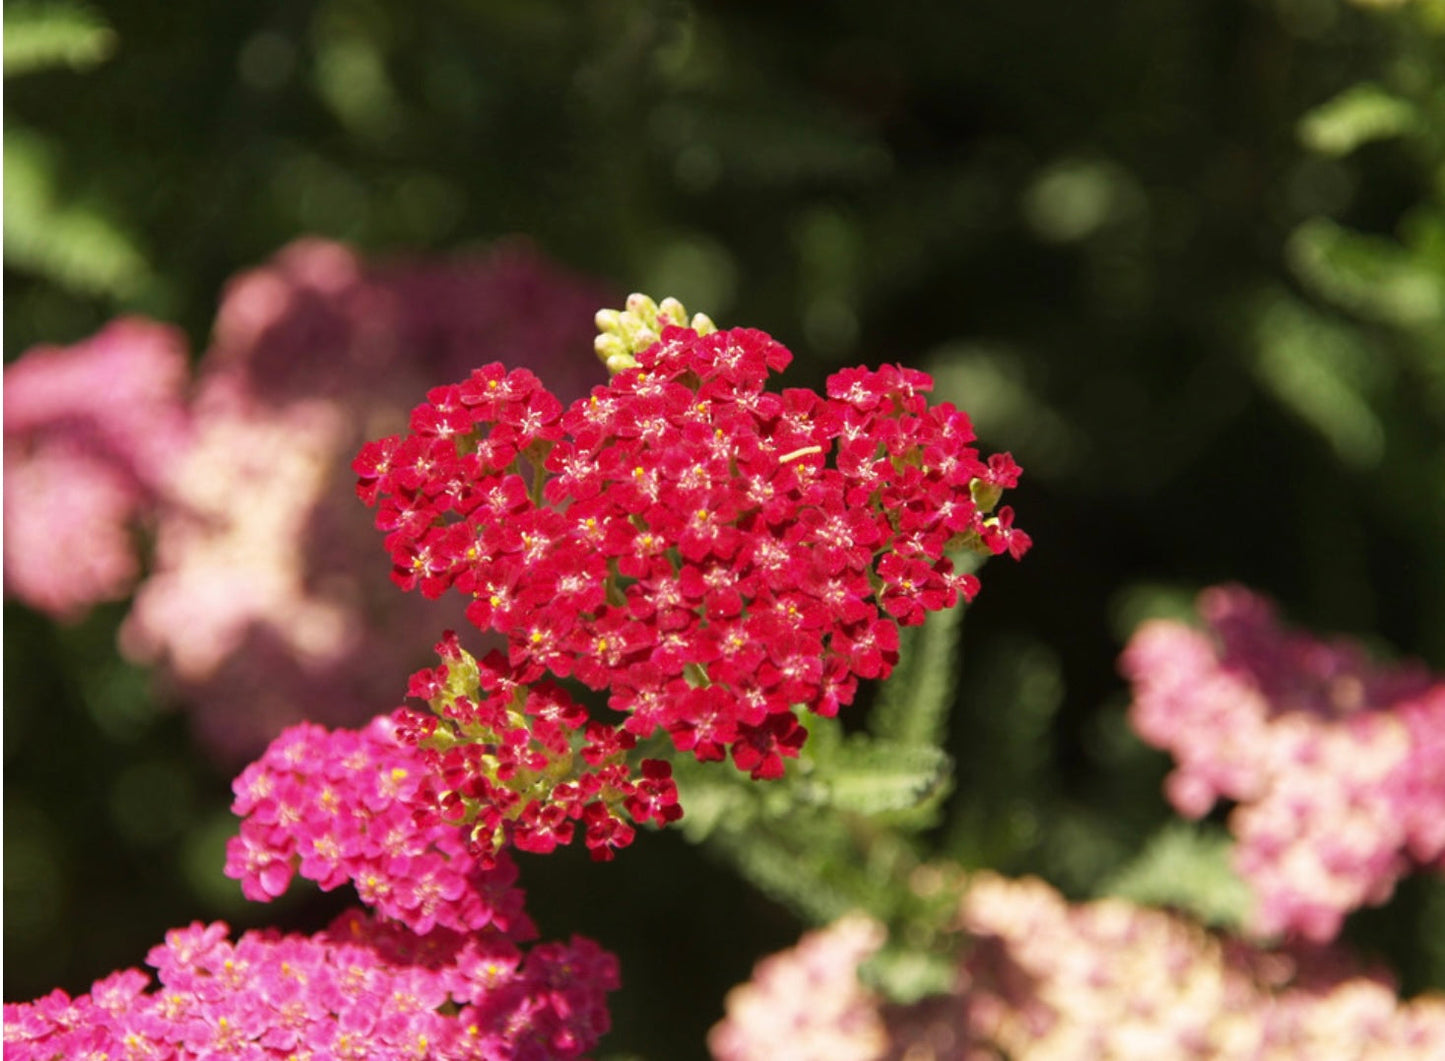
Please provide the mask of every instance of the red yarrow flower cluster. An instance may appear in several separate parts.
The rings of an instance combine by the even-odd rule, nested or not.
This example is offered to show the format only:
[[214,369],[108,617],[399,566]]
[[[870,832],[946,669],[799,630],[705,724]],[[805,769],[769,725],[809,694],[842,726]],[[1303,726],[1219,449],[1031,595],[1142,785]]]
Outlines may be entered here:
[[240,880],[247,898],[264,902],[283,894],[297,873],[327,890],[352,882],[363,903],[420,934],[439,926],[465,932],[491,927],[517,940],[530,939],[536,932],[523,910],[523,893],[515,887],[516,867],[507,859],[476,860],[457,826],[417,814],[432,803],[426,789],[428,766],[414,748],[397,741],[393,720],[381,716],[363,731],[331,730],[307,722],[286,730],[233,783],[233,811],[243,819],[239,835],[228,842],[226,874]]
[[953,550],[1021,556],[1030,544],[1006,506],[993,512],[1003,490],[1016,484],[1020,470],[1007,454],[981,459],[967,415],[948,404],[928,406],[929,376],[906,368],[850,369],[829,379],[826,397],[809,390],[766,391],[768,376],[789,364],[790,352],[762,332],[743,328],[707,334],[672,324],[609,383],[565,410],[532,373],[489,364],[459,384],[434,389],[412,415],[410,433],[367,444],[355,462],[361,499],[376,506],[398,584],[435,598],[451,590],[470,598],[468,616],[479,629],[504,635],[515,680],[526,685],[548,674],[609,691],[625,732],[641,739],[664,729],[676,748],[703,760],[731,759],[755,778],[777,778],[806,739],[794,705],[828,717],[853,699],[860,678],[886,678],[897,658],[898,628],[976,594],[979,582],[948,558]]
[[415,746],[426,769],[418,800],[420,822],[470,826],[470,850],[487,867],[507,844],[531,853],[545,853],[572,841],[580,823],[592,857],[604,861],[635,838],[632,822],[665,825],[682,816],[668,762],[644,758],[635,777],[626,758],[637,742],[631,733],[596,721],[555,682],[519,683],[505,657],[495,652],[479,662],[463,650],[450,631],[437,648],[443,664],[412,676],[410,695],[428,701],[432,714],[400,709],[395,716],[401,738]]
[[353,910],[316,936],[285,935],[272,930],[248,932],[232,944],[223,922],[174,930],[147,957],[162,986],[149,992],[150,977],[134,968],[110,975],[75,1000],[58,990],[34,1002],[4,1006],[4,1053],[12,1061],[55,1061],[77,1058],[168,1059],[187,1061],[223,1057],[249,1061],[310,1058],[460,1061],[545,1061],[575,1058],[590,1050],[610,1026],[604,998],[620,985],[616,959],[586,939],[535,946],[525,955],[498,933],[459,934],[442,928],[421,937]]

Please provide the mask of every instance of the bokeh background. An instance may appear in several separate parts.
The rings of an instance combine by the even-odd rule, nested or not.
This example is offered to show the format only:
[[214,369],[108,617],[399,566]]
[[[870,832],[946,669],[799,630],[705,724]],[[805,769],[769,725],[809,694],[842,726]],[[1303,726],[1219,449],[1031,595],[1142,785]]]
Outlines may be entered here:
[[[301,0],[255,4],[118,1],[104,5],[5,3],[5,361],[40,343],[74,344],[126,312],[178,324],[196,358],[209,349],[227,281],[305,235],[342,241],[368,262],[470,260],[519,246],[602,293],[672,294],[721,323],[766,328],[797,354],[788,382],[809,386],[846,364],[902,361],[936,373],[940,394],[969,410],[988,449],[1010,449],[1027,472],[1012,504],[1037,545],[1022,564],[993,563],[965,623],[951,746],[960,770],[937,846],[965,864],[1041,874],[1073,897],[1098,893],[1170,817],[1158,787],[1168,762],[1128,733],[1115,660],[1132,623],[1218,581],[1240,580],[1277,598],[1292,621],[1445,667],[1445,6],[1437,0],[1108,0],[965,4],[621,2],[617,0]],[[337,896],[250,907],[220,873],[233,761],[199,738],[184,692],[117,650],[124,601],[60,623],[9,600],[4,614],[5,999],[23,1000],[136,963],[167,928],[196,919],[317,928]],[[612,865],[570,852],[522,861],[543,937],[587,933],[622,956],[624,977],[605,1054],[702,1057],[704,1033],[757,956],[793,942],[800,922],[714,859],[673,836],[647,836]],[[1347,938],[1394,965],[1407,992],[1445,985],[1445,888],[1412,879],[1388,907],[1352,917]],[[378,712],[401,702],[406,673],[374,691]]]

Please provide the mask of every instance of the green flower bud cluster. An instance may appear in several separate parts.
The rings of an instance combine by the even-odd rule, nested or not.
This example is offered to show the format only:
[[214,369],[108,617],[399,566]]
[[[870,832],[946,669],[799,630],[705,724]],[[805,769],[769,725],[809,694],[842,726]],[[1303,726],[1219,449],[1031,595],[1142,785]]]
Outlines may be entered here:
[[704,314],[695,314],[689,319],[682,303],[674,298],[663,298],[660,303],[643,294],[635,293],[628,297],[625,310],[603,309],[594,318],[600,334],[594,340],[595,351],[612,375],[637,366],[635,355],[657,342],[664,328],[670,325],[690,328],[702,336],[718,330],[712,320]]

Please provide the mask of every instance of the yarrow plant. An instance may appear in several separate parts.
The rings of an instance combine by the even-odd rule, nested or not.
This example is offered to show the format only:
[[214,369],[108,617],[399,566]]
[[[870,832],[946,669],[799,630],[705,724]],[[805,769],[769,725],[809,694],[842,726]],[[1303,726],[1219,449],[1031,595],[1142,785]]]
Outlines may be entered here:
[[173,495],[173,462],[189,436],[190,422],[181,404],[187,378],[184,336],[177,329],[138,318],[122,318],[74,347],[38,347],[4,371],[4,575],[6,591],[61,619],[73,619],[97,602],[124,597],[141,573],[131,528]]
[[[725,1017],[708,1036],[717,1061],[748,1061],[775,1056],[778,1042],[788,1041],[798,1058],[918,1061],[988,1057],[1045,1058],[1432,1058],[1445,1055],[1445,997],[1427,993],[1403,1002],[1389,973],[1358,961],[1336,941],[1346,915],[1361,904],[1383,902],[1406,872],[1442,869],[1441,822],[1445,822],[1444,683],[1417,664],[1374,663],[1360,645],[1341,639],[1325,641],[1284,628],[1268,600],[1239,586],[1222,586],[1199,595],[1203,630],[1172,620],[1148,620],[1136,630],[1119,662],[1134,691],[1128,719],[1142,738],[1171,752],[1177,764],[1165,787],[1173,805],[1188,817],[1200,817],[1219,799],[1232,800],[1233,864],[1255,902],[1230,931],[1209,930],[1193,917],[1116,897],[1074,904],[1045,882],[975,871],[957,891],[952,977],[928,999],[892,1000],[883,989],[885,929],[879,922],[849,914],[758,964],[751,980],[728,993]],[[1196,871],[1220,892],[1238,883],[1203,845],[1181,854],[1179,829],[1170,827],[1164,843],[1139,859],[1173,878]],[[1171,878],[1170,894],[1192,913],[1217,918],[1234,900],[1222,895],[1193,895]]]
[[285,892],[297,873],[328,890],[349,882],[372,913],[353,909],[314,937],[250,931],[232,944],[224,922],[175,930],[147,956],[161,987],[148,993],[149,976],[132,968],[97,981],[91,992],[73,999],[59,990],[34,1003],[5,1006],[5,1056],[40,1061],[74,1058],[418,1059],[538,1061],[582,1056],[610,1027],[605,998],[620,982],[616,959],[587,938],[521,947],[536,936],[510,859],[482,865],[469,855],[456,827],[418,824],[408,798],[421,784],[425,767],[414,750],[397,742],[391,720],[383,715],[360,733],[305,724],[288,730],[234,782],[241,834],[231,841],[226,872],[240,879],[247,898],[265,902]]
[[[663,729],[676,749],[704,762],[726,758],[756,779],[777,779],[807,737],[795,708],[828,718],[854,699],[859,678],[886,678],[897,658],[898,628],[977,594],[978,579],[954,565],[950,552],[1023,555],[1031,543],[998,500],[1020,473],[1007,453],[981,459],[967,415],[949,404],[928,406],[929,376],[905,368],[851,369],[829,378],[826,396],[800,389],[768,392],[765,382],[792,359],[785,347],[755,329],[718,330],[705,316],[688,320],[679,302],[632,296],[625,312],[600,313],[598,349],[614,376],[567,409],[527,370],[485,365],[463,382],[434,389],[412,415],[410,433],[367,444],[355,462],[361,499],[376,505],[398,585],[434,597],[460,592],[473,625],[505,636],[508,650],[479,666],[447,641],[442,668],[414,678],[412,693],[428,701],[432,714],[401,713],[401,729],[446,781],[437,808],[443,819],[470,824],[474,851],[486,858],[505,842],[540,850],[570,839],[573,820],[586,820],[588,848],[604,859],[633,836],[621,815],[663,823],[678,816],[665,760],[644,760],[635,781],[614,761],[637,741]],[[558,685],[533,685],[546,676],[605,691],[618,723],[594,721]],[[569,731],[582,739],[577,769]]]
[[[17,1058],[568,1059],[590,1052],[610,1026],[605,996],[620,985],[618,961],[591,940],[535,944],[514,853],[542,855],[580,839],[594,859],[610,860],[646,826],[683,825],[693,839],[747,836],[736,861],[758,881],[780,881],[775,857],[803,830],[815,838],[819,861],[783,865],[817,911],[861,905],[840,867],[851,861],[860,881],[886,876],[904,898],[846,916],[759,965],[753,981],[733,991],[708,1043],[717,1058],[921,1059],[955,1057],[1364,1056],[1380,1048],[1415,1057],[1445,1050],[1445,1004],[1432,997],[1399,1004],[1391,983],[1329,945],[1350,909],[1383,899],[1409,868],[1445,866],[1445,687],[1421,668],[1375,666],[1352,644],[1326,644],[1281,630],[1267,602],[1234,586],[1201,597],[1207,632],[1163,621],[1141,626],[1123,656],[1138,734],[1176,756],[1167,794],[1182,814],[1199,817],[1219,798],[1234,800],[1235,866],[1258,896],[1250,931],[1297,937],[1270,947],[1212,933],[1185,917],[1112,899],[1072,906],[1048,886],[928,861],[903,833],[927,827],[950,765],[935,740],[950,694],[917,654],[907,698],[884,692],[862,731],[837,721],[868,679],[887,679],[925,639],[911,629],[977,595],[976,560],[1030,549],[1002,497],[1021,475],[1009,454],[980,455],[966,413],[928,400],[929,376],[900,366],[840,371],[818,392],[767,387],[792,355],[771,337],[634,295],[623,310],[598,313],[595,348],[611,379],[567,405],[529,369],[492,363],[428,392],[402,432],[365,443],[353,463],[358,497],[374,509],[395,584],[429,603],[448,599],[472,629],[442,632],[435,664],[411,674],[408,703],[358,729],[290,726],[232,784],[240,825],[224,867],[252,901],[277,899],[300,877],[327,891],[350,885],[362,903],[314,936],[252,930],[232,941],[225,923],[177,928],[147,956],[159,985],[138,968],[5,1010],[5,1049]],[[122,485],[128,450],[99,413],[67,432],[48,413],[42,384],[19,376],[28,457],[43,450],[100,463],[110,493],[90,491],[87,511],[136,520],[150,497],[197,497],[165,469]],[[175,409],[175,336],[132,324],[73,357],[107,356],[117,338],[151,340],[147,394]],[[89,591],[119,593],[136,568],[110,560]],[[233,379],[190,412],[234,409]],[[178,414],[169,422],[177,439],[214,431]],[[307,401],[265,421],[304,427]],[[72,611],[87,599],[57,590],[42,599]]]
[[291,728],[235,780],[233,812],[242,817],[241,834],[230,841],[226,872],[240,880],[248,898],[263,902],[283,894],[296,872],[328,891],[350,881],[368,906],[422,934],[437,925],[463,932],[491,926],[525,933],[529,927],[521,912],[521,894],[511,887],[517,874],[509,862],[481,868],[466,852],[457,829],[440,824],[418,829],[411,803],[425,780],[425,767],[413,750],[397,742],[390,720],[381,716],[362,732],[331,731],[309,724]]

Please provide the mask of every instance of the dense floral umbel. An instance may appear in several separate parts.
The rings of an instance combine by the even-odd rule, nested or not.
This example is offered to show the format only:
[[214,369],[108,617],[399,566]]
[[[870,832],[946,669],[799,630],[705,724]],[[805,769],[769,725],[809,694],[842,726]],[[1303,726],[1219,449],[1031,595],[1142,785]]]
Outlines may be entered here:
[[[760,962],[752,983],[730,995],[727,1016],[708,1039],[718,1061],[818,1055],[808,1052],[812,1043],[845,1043],[848,1029],[887,1027],[882,1037],[870,1031],[847,1056],[862,1061],[971,1061],[1002,1056],[1060,1061],[1155,1061],[1162,1058],[1209,1058],[1224,1061],[1319,1058],[1341,1061],[1445,1057],[1445,997],[1422,997],[1402,1005],[1384,977],[1363,974],[1339,952],[1319,949],[1263,950],[1212,935],[1184,918],[1114,899],[1073,905],[1041,880],[1010,880],[983,873],[971,883],[960,909],[962,925],[969,937],[954,993],[905,1007],[884,1007],[856,982],[856,967],[879,946],[848,919],[807,936],[796,948]],[[818,955],[830,956],[830,968],[819,967]]]
[[148,992],[149,976],[135,968],[98,980],[89,994],[72,999],[59,990],[30,1004],[6,1004],[4,1012],[5,1057],[11,1061],[68,1061],[79,1058],[262,1061],[266,1059],[376,1061],[546,1061],[575,1058],[592,1048],[610,1025],[604,998],[619,984],[616,960],[587,939],[535,946],[525,955],[499,934],[458,934],[440,928],[421,937],[353,910],[317,936],[282,935],[272,930],[249,932],[232,944],[222,923],[173,930],[146,960],[158,973],[160,989]]
[[897,657],[898,629],[978,592],[977,579],[956,569],[945,553],[962,548],[1020,556],[1030,544],[1006,507],[989,514],[1020,471],[1006,454],[980,459],[967,415],[948,405],[927,406],[928,376],[905,368],[851,369],[829,379],[826,398],[808,390],[765,391],[765,380],[791,360],[788,351],[763,333],[744,328],[707,334],[670,324],[636,362],[566,410],[529,371],[486,365],[462,383],[434,389],[412,415],[411,433],[368,444],[356,460],[360,497],[378,508],[398,583],[434,598],[452,589],[470,599],[470,621],[506,636],[517,681],[530,682],[548,673],[607,690],[627,732],[643,738],[662,727],[677,748],[704,760],[731,758],[755,777],[778,777],[805,738],[793,706],[830,716],[853,698],[859,678],[886,677]]
[[1263,935],[1292,930],[1318,942],[1334,938],[1349,910],[1387,900],[1397,880],[1416,865],[1445,868],[1445,685],[1418,668],[1373,666],[1359,647],[1343,641],[1328,644],[1281,628],[1268,602],[1238,586],[1207,590],[1198,602],[1208,633],[1175,622],[1154,621],[1138,629],[1120,661],[1135,690],[1130,722],[1146,741],[1170,751],[1178,764],[1167,783],[1168,796],[1181,813],[1200,817],[1220,797],[1238,802],[1229,823],[1237,839],[1236,866],[1257,893],[1252,928]]
[[297,873],[327,890],[352,882],[364,904],[422,934],[438,926],[465,932],[491,926],[517,940],[530,938],[535,930],[523,911],[523,893],[514,887],[517,871],[508,859],[492,859],[484,866],[468,852],[463,835],[454,824],[418,821],[417,806],[429,806],[425,792],[426,765],[414,749],[396,741],[392,720],[382,716],[361,732],[328,730],[308,722],[288,729],[234,781],[234,812],[242,818],[240,834],[229,842],[226,873],[240,880],[247,898],[265,902],[283,893]]
[[417,747],[426,770],[421,787],[415,794],[421,821],[468,826],[472,852],[488,867],[506,844],[538,854],[572,842],[578,823],[582,824],[587,846],[595,859],[611,859],[614,849],[629,845],[636,832],[628,822],[666,824],[682,816],[668,762],[644,759],[634,777],[626,755],[635,745],[633,734],[588,719],[587,711],[554,682],[519,683],[505,657],[495,652],[479,663],[464,651],[450,631],[438,647],[442,666],[413,675],[410,694],[428,702],[433,715],[401,709],[395,717],[404,738]]

